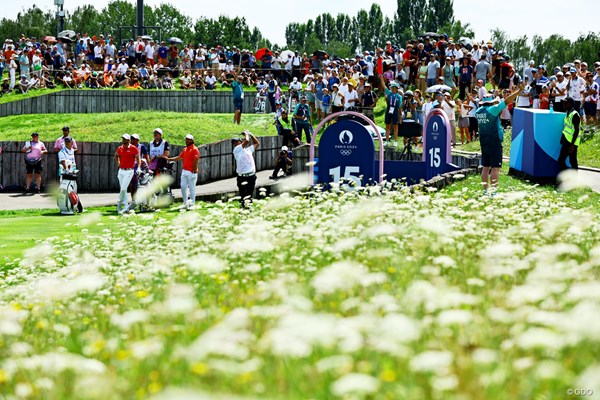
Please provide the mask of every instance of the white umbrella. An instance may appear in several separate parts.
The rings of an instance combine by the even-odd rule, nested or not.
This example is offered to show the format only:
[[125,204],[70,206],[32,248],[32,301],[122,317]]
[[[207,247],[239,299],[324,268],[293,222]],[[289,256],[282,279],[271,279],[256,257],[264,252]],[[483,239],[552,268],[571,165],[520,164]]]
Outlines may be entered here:
[[285,50],[280,53],[281,60],[286,61],[288,59],[288,55],[290,56],[294,56],[294,52],[290,50]]
[[450,91],[452,90],[449,86],[445,85],[434,85],[426,89],[426,93],[430,93],[441,92]]

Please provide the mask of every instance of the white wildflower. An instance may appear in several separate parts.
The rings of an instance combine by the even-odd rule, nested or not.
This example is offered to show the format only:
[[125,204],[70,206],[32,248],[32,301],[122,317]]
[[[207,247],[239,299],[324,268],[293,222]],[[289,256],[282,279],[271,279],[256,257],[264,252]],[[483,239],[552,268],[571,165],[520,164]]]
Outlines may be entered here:
[[351,373],[342,377],[333,383],[331,387],[331,390],[334,395],[340,397],[352,395],[366,395],[374,393],[379,389],[380,383],[378,379],[368,375],[357,373]]
[[453,362],[454,356],[450,351],[438,351],[432,350],[420,353],[413,357],[410,362],[411,371],[418,372],[444,374],[446,374]]
[[145,310],[129,310],[122,314],[112,314],[110,318],[112,324],[118,327],[123,330],[127,330],[133,325],[137,323],[143,323],[148,321],[150,317],[149,312]]

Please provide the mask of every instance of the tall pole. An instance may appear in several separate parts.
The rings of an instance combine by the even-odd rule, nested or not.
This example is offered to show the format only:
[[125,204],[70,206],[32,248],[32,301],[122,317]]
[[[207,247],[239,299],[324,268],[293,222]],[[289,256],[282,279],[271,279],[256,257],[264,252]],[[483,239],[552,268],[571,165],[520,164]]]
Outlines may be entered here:
[[144,1],[142,0],[138,0],[137,3],[137,15],[138,35],[143,37],[144,33]]

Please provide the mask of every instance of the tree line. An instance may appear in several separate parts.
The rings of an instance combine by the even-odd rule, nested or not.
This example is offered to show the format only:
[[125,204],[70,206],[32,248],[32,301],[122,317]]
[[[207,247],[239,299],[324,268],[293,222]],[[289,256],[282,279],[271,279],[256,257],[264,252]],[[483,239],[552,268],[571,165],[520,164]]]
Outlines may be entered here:
[[[362,9],[354,16],[342,13],[335,15],[324,13],[303,23],[295,22],[288,24],[285,31],[286,46],[277,46],[263,36],[257,27],[250,27],[244,17],[231,17],[221,16],[215,19],[202,17],[194,21],[174,6],[164,3],[154,7],[144,5],[145,26],[161,26],[161,38],[178,37],[186,43],[205,44],[210,47],[217,45],[236,46],[253,50],[263,47],[275,49],[289,48],[310,54],[316,50],[323,50],[341,57],[352,57],[359,49],[371,50],[382,45],[388,40],[402,48],[407,40],[415,38],[424,32],[446,33],[457,40],[463,36],[473,38],[474,34],[468,23],[464,23],[454,17],[453,0],[397,0],[397,9],[392,17],[385,16],[377,3],[373,3],[368,10]],[[560,66],[577,58],[590,63],[600,59],[600,34],[592,32],[580,35],[574,42],[556,33],[545,39],[535,34],[530,41],[527,35],[513,38],[498,28],[491,31],[491,38],[495,48],[505,50],[518,66],[532,59],[538,64],[545,64],[550,67]],[[137,25],[136,5],[124,0],[113,0],[105,7],[99,10],[90,4],[79,6],[65,16],[65,28],[92,35],[111,34],[118,39],[119,27]],[[15,19],[3,18],[0,22],[0,38],[17,38],[22,34],[40,39],[44,36],[56,34],[57,23],[53,12],[34,6],[17,14]],[[121,39],[128,40],[133,33],[124,30]],[[148,34],[158,39],[158,31],[148,30]]]
[[[224,16],[214,19],[202,17],[195,21],[170,4],[163,3],[155,7],[144,5],[144,25],[149,26],[160,26],[163,40],[172,37],[178,37],[186,43],[205,44],[210,47],[219,44],[251,49],[272,46],[256,27],[251,29],[243,17],[228,18]],[[80,33],[87,33],[91,36],[103,34],[112,34],[114,38],[118,39],[120,27],[137,25],[137,14],[136,7],[133,3],[123,0],[113,0],[103,9],[97,9],[92,5],[83,5],[66,14],[64,28]],[[57,34],[57,21],[53,11],[45,11],[35,6],[18,13],[15,19],[3,18],[0,22],[0,37],[17,39],[22,33],[27,37],[35,37],[40,40],[47,35],[53,36]],[[131,39],[132,34],[131,30],[123,29],[121,40]],[[146,33],[158,40],[158,30],[149,29]]]

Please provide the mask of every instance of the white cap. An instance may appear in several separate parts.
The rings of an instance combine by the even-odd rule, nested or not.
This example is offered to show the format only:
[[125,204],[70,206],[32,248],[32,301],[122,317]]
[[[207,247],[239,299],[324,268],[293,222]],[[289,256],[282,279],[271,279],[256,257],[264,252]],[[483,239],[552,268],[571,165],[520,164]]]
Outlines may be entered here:
[[160,128],[156,128],[154,131],[154,133],[158,133],[162,135],[163,133],[162,129]]
[[132,137],[128,134],[123,134],[122,137],[123,139],[130,140],[131,138]]
[[194,136],[190,134],[186,134],[185,139],[189,139],[193,141],[194,140]]
[[132,134],[131,137],[132,139],[136,139],[138,140],[140,139],[138,134]]
[[281,150],[284,151],[288,151],[288,147],[286,146],[282,146]]

